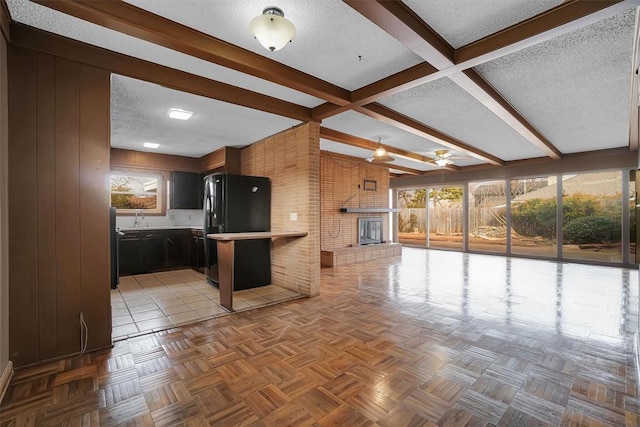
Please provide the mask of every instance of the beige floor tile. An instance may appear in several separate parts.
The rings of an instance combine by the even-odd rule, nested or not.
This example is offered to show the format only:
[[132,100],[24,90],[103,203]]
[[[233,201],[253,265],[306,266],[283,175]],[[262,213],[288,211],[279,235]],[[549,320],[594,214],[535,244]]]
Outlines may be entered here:
[[179,299],[174,299],[176,300],[158,301],[157,304],[163,311],[172,307],[179,306],[184,306],[186,305],[183,301]]
[[156,309],[154,310],[146,311],[138,313],[132,313],[132,315],[133,319],[137,322],[153,319],[160,317],[162,317],[165,315],[160,309]]
[[167,316],[171,322],[175,325],[179,325],[192,321],[199,319],[201,317],[194,311],[188,311],[190,312],[186,312]]
[[[203,275],[192,270],[183,270],[124,277],[120,279],[123,286],[112,292],[112,300],[113,336],[120,339],[165,329],[174,325],[182,325],[199,320],[230,313],[219,305],[219,290],[205,280]],[[238,311],[247,310],[290,299],[299,295],[278,286],[270,285],[264,287],[234,292],[234,309]]]
[[131,315],[130,314],[129,310],[124,306],[119,308],[115,308],[112,304],[111,314],[113,318],[127,315]]
[[123,309],[128,311],[126,304],[123,302],[117,301],[111,303],[112,310],[115,309]]
[[112,325],[114,328],[118,326],[121,326],[127,324],[134,323],[134,321],[131,315],[127,314],[125,315],[114,317],[112,319]]
[[[252,306],[262,305],[267,304],[271,302],[270,300],[264,297],[256,296],[252,297],[239,299],[242,301]],[[235,297],[234,300],[235,302]]]
[[205,296],[199,293],[195,294],[197,295],[192,295],[181,297],[181,298],[184,302],[189,304],[208,300],[209,299]]
[[170,315],[192,311],[192,308],[188,305],[181,302],[180,304],[166,307],[161,307],[161,309],[166,315]]
[[245,302],[241,300],[238,300],[234,298],[233,302],[233,306],[234,310],[238,310],[250,308],[251,306]]
[[139,322],[135,322],[138,328],[141,332],[151,332],[151,331],[174,326],[172,322],[168,318],[163,316],[158,318],[143,321]]
[[174,293],[183,299],[188,298],[193,296],[197,296],[201,295],[198,291],[192,288],[187,289],[189,290],[185,290],[175,291],[174,289]]
[[188,304],[192,309],[196,310],[214,306],[214,305],[217,306],[218,304],[209,299],[206,299],[202,301],[199,301]]
[[140,313],[146,311],[154,310],[158,309],[158,307],[155,303],[151,302],[151,303],[141,305],[137,305],[129,306],[129,310],[132,314],[135,313]]
[[225,309],[221,307],[216,305],[217,306],[212,306],[199,309],[196,310],[199,316],[204,317],[216,315],[221,314],[228,313]]
[[123,325],[121,326],[117,326],[112,329],[112,335],[113,339],[123,338],[129,336],[127,335],[132,334],[138,332],[138,330],[135,324],[134,323],[130,323],[130,324]]

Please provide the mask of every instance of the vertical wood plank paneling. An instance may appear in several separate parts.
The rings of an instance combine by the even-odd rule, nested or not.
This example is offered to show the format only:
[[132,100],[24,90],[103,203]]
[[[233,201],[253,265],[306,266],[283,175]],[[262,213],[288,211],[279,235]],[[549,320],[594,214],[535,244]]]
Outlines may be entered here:
[[110,75],[107,71],[88,66],[82,65],[80,72],[80,123],[79,134],[80,148],[80,232],[82,300],[81,304],[83,315],[89,331],[88,337],[87,350],[108,347],[111,343],[110,279],[109,225],[109,210],[108,185],[110,142],[110,113],[109,109],[110,87]]
[[57,305],[58,347],[59,355],[70,354],[80,350],[80,328],[79,317],[81,301],[80,274],[80,242],[79,169],[79,78],[80,64],[71,61],[55,58],[55,69],[56,96],[55,101],[55,142],[56,236]]
[[36,231],[37,217],[37,200],[35,196],[37,188],[37,178],[35,166],[36,155],[36,76],[34,72],[36,65],[36,56],[34,52],[10,46],[8,54],[9,61],[9,145],[8,149],[9,161],[9,247],[9,297],[10,301],[9,320],[9,332],[10,358],[16,367],[38,361],[38,315],[38,281],[37,270],[34,265],[37,261],[37,247],[34,243],[33,235]]
[[55,113],[55,60],[53,56],[42,54],[37,54],[37,116],[36,120],[37,142],[37,156],[36,163],[31,166],[37,169],[37,238],[36,242],[38,254],[37,259],[38,287],[38,316],[39,328],[38,335],[40,354],[40,359],[48,359],[57,356],[57,313],[55,254],[56,231],[55,186],[55,154],[54,137],[55,125],[54,121]]

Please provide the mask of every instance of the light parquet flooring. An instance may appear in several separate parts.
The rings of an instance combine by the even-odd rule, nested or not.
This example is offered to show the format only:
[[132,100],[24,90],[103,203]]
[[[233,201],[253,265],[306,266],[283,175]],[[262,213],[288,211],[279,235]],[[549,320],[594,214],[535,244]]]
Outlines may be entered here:
[[403,257],[322,270],[321,296],[296,300],[116,342],[112,351],[74,358],[16,372],[0,410],[0,425],[39,425],[350,426],[487,426],[567,426],[638,425],[640,414],[632,339],[638,320],[637,271],[630,270],[404,248]]

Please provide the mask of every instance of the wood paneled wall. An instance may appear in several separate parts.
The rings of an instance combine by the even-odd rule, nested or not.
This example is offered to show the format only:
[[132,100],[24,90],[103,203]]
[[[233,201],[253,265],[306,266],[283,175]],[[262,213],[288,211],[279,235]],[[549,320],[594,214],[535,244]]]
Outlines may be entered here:
[[198,173],[202,172],[201,167],[201,159],[197,158],[164,154],[112,148],[110,162],[111,167],[118,168],[147,169],[157,171],[177,171],[194,172]]
[[109,205],[108,186],[110,133],[109,114],[110,73],[105,70],[11,45],[9,49],[9,215],[9,250],[11,254],[9,267],[10,299],[10,358],[19,367],[76,353],[81,350],[81,312],[88,327],[87,351],[111,346],[111,329],[109,277]]
[[[273,283],[308,296],[318,295],[320,290],[320,226],[319,221],[320,205],[319,154],[319,123],[307,123],[262,140],[242,149],[241,154],[242,175],[265,176],[271,178],[272,196],[271,231],[308,231],[308,236],[298,239],[278,239],[273,243],[272,258],[272,275]],[[291,221],[290,213],[297,213],[297,221]]]
[[[389,214],[371,213],[342,213],[338,210],[342,207],[365,208],[389,208],[389,173],[388,168],[380,166],[333,157],[329,154],[322,154],[320,158],[321,175],[321,197],[320,201],[321,211],[321,250],[331,250],[356,245],[358,241],[357,217],[382,217],[384,220],[383,239],[389,242],[388,229]],[[364,179],[376,181],[376,191],[364,191]]]
[[233,174],[241,174],[241,149],[232,147],[224,147],[206,155],[201,158],[201,172],[227,172]]
[[[7,44],[4,37],[0,36],[0,373],[8,366],[9,360],[9,285],[8,272],[9,268],[8,261],[9,257],[8,246],[8,165],[8,126],[7,119],[8,111],[7,104],[8,100],[7,87]],[[0,383],[0,400],[2,391]]]

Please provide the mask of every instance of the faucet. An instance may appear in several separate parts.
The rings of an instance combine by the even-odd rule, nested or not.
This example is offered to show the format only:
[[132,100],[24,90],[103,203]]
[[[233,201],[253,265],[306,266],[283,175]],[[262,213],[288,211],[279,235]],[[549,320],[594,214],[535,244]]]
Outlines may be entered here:
[[136,209],[134,222],[133,226],[134,228],[138,228],[142,226],[142,222],[144,219],[144,214],[141,209]]

